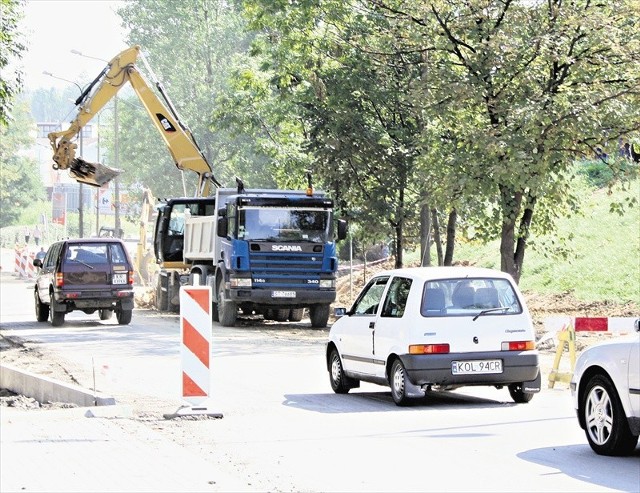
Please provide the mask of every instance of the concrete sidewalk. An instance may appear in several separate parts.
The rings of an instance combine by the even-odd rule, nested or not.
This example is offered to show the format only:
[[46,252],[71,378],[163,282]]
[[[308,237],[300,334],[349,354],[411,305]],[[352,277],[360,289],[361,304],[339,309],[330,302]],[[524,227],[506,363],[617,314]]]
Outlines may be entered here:
[[16,492],[212,492],[252,491],[251,486],[244,481],[219,472],[202,457],[179,445],[140,422],[119,415],[127,415],[127,409],[119,406],[46,410],[23,410],[4,407],[0,408],[1,419],[0,434],[0,489],[3,493]]

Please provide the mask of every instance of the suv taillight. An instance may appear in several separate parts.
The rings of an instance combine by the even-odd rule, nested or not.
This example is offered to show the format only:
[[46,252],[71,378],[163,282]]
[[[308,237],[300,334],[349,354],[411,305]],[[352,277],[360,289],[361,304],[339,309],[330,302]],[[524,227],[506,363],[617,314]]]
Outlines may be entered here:
[[64,274],[60,272],[57,272],[55,278],[55,283],[56,287],[62,287],[64,284]]
[[133,285],[134,283],[134,271],[130,270],[128,272],[128,284]]

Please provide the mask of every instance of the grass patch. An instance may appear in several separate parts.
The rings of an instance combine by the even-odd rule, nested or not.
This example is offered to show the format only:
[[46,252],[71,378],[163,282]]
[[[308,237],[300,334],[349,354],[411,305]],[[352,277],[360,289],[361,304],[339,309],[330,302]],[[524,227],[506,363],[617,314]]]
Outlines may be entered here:
[[[640,209],[638,205],[629,209],[623,216],[610,211],[610,204],[633,198],[640,201],[640,180],[632,181],[628,191],[615,191],[609,196],[606,190],[584,187],[579,194],[583,197],[581,214],[560,219],[555,238],[572,238],[559,246],[568,253],[566,259],[559,256],[548,256],[530,247],[526,251],[520,285],[522,290],[550,294],[572,292],[577,299],[588,301],[605,300],[640,303]],[[456,246],[455,259],[459,261],[464,259],[478,266],[500,269],[499,241],[486,244],[463,243]],[[533,238],[537,244],[549,244],[553,237]]]

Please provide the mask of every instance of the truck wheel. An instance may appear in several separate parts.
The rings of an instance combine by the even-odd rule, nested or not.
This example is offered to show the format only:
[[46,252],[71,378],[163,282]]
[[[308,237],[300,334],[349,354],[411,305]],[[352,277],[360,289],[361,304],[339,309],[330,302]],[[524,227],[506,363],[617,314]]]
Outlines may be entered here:
[[218,303],[214,302],[212,302],[212,312],[211,310],[212,317],[212,321],[217,322],[219,322],[218,305]]
[[159,311],[168,311],[168,292],[162,289],[162,277],[158,277],[156,285],[156,309]]
[[326,304],[324,305],[311,305],[310,310],[310,316],[311,324],[313,328],[322,328],[326,327],[329,317],[330,309],[330,305]]
[[235,302],[225,299],[224,283],[220,282],[218,289],[218,316],[220,324],[225,327],[231,327],[235,326],[237,315],[237,307]]
[[38,322],[46,322],[49,317],[49,305],[42,303],[38,294],[37,289],[35,289],[34,292],[36,317]]
[[295,309],[291,309],[289,315],[289,320],[293,322],[298,322],[302,320],[304,313],[304,308],[297,308]]
[[279,322],[284,322],[288,320],[290,310],[288,309],[276,309],[275,312],[274,319]]

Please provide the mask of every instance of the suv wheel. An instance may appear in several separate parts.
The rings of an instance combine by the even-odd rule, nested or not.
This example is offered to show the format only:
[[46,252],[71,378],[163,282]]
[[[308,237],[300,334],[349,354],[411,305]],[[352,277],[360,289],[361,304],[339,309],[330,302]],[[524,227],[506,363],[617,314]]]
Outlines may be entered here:
[[127,325],[131,322],[132,318],[132,310],[128,310],[118,309],[116,313],[117,320],[120,325]]
[[61,326],[64,324],[65,316],[65,312],[60,312],[52,310],[50,307],[51,321],[52,326],[57,327]]
[[49,305],[42,303],[36,288],[34,291],[35,309],[36,317],[38,322],[46,322],[49,317]]

